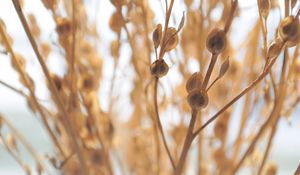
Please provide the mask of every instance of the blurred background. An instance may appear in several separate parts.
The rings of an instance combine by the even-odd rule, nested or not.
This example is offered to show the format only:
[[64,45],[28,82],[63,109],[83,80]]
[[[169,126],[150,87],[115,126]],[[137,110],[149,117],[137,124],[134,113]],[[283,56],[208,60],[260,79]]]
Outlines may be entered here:
[[[21,96],[3,86],[0,86],[0,113],[7,117],[15,126],[30,142],[36,151],[42,155],[50,154],[53,152],[51,143],[49,138],[45,131],[42,127],[38,118],[28,110],[25,99]],[[279,163],[279,175],[287,175],[292,174],[300,163],[300,110],[299,105],[290,120],[282,119],[279,125],[278,131],[275,138],[271,155],[269,159]],[[112,74],[113,63],[109,51],[109,42],[116,37],[109,28],[109,17],[112,13],[114,8],[108,0],[84,0],[91,18],[97,22],[97,31],[100,36],[99,41],[95,40],[95,46],[103,56],[103,74],[104,80],[98,95],[100,99],[101,107],[106,111],[108,107],[106,102]],[[32,50],[12,4],[11,0],[0,0],[0,18],[5,21],[8,32],[13,36],[15,50],[25,55],[27,63],[27,69],[34,79],[36,83],[36,92],[39,98],[46,104],[48,96],[45,85],[43,81],[44,78],[36,58]],[[247,38],[247,33],[255,20],[258,18],[258,12],[256,0],[240,0],[239,7],[245,9],[235,21],[232,29],[235,36],[230,38],[234,43],[238,43]],[[25,12],[36,14],[37,20],[41,27],[42,32],[42,38],[46,40],[52,40],[56,37],[54,32],[56,27],[49,14],[39,0],[25,0]],[[118,91],[125,94],[121,100],[123,105],[124,121],[129,115],[131,110],[130,105],[126,105],[129,101],[127,93],[132,85],[125,83],[131,79],[131,72],[126,72],[126,67],[129,61],[129,50],[125,47],[122,51],[121,55],[122,59],[116,78],[118,83],[115,87],[122,86]],[[10,61],[5,53],[0,53],[0,80],[8,83],[19,89],[25,90],[19,82],[18,76],[11,67]],[[24,173],[9,154],[0,145],[0,175],[23,175]],[[61,55],[51,54],[48,64],[52,71],[61,75],[64,74],[65,64],[60,61]],[[181,0],[176,0],[173,11],[178,22],[184,9]],[[32,157],[21,146],[21,151],[29,165],[34,166]],[[163,11],[158,8],[155,18],[156,22],[162,22],[164,19]],[[160,7],[161,0],[150,0],[153,7]],[[230,136],[234,137],[238,128],[233,124]],[[278,21],[273,21],[271,17],[268,25],[278,25]],[[174,75],[170,80],[176,82],[176,73],[170,73]],[[167,123],[169,118],[165,118],[162,123]],[[189,65],[191,68],[196,70],[197,66]],[[220,14],[216,11],[215,14],[217,19]]]

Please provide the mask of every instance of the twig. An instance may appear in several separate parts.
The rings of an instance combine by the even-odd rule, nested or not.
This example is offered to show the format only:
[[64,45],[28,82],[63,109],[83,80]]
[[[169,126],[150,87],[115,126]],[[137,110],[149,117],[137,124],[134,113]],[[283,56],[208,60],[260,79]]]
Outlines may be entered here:
[[204,81],[201,88],[204,90],[205,90],[207,86],[212,73],[214,67],[218,57],[218,54],[212,54],[211,56],[211,60],[209,66],[207,70],[207,73],[206,73]]
[[37,154],[35,149],[33,147],[32,148],[30,144],[26,139],[13,125],[8,119],[2,116],[1,116],[3,120],[12,132],[19,140],[25,147],[29,152],[35,159],[36,161],[42,165],[45,170],[45,166],[46,167],[43,159]]
[[259,83],[268,73],[271,69],[271,68],[275,62],[277,57],[273,59],[272,59],[270,63],[268,65],[266,69],[260,74],[256,80],[255,80],[247,87],[240,93],[228,103],[221,109],[212,117],[203,125],[198,129],[195,132],[193,136],[194,137],[195,137],[207,126],[212,122],[221,114],[228,108],[238,100],[249,91]]
[[159,130],[162,138],[163,144],[166,150],[171,163],[173,168],[175,169],[175,167],[176,167],[170,151],[167,144],[166,139],[164,134],[162,125],[160,119],[158,109],[157,92],[157,87],[159,79],[157,78],[155,78],[154,87],[154,102],[155,112],[156,120],[158,127]]
[[185,138],[185,139],[182,151],[180,156],[179,161],[176,167],[174,175],[180,175],[182,173],[185,162],[185,160],[187,156],[189,149],[193,140],[193,131],[197,117],[198,112],[197,110],[193,110],[192,113],[192,115],[188,129],[187,134]]
[[1,24],[0,27],[0,33],[6,48],[8,52],[11,56],[14,61],[15,61],[17,70],[19,71],[21,78],[22,79],[23,79],[25,85],[28,89],[33,100],[33,102],[41,116],[43,124],[44,124],[51,138],[55,145],[63,156],[64,156],[64,152],[57,138],[51,129],[48,122],[46,118],[46,116],[40,104],[39,104],[36,96],[33,89],[30,84],[28,79],[25,75],[25,74],[20,65],[13,50],[2,26]]
[[83,174],[88,175],[88,171],[85,159],[81,151],[79,142],[76,137],[76,132],[70,120],[70,118],[67,112],[59,95],[58,96],[58,91],[51,77],[47,67],[38,49],[38,47],[33,37],[26,19],[21,8],[20,4],[18,0],[12,0],[15,9],[23,26],[23,27],[28,38],[36,55],[48,82],[52,93],[53,93],[55,101],[58,107],[62,113],[64,117],[62,117],[63,119],[64,125],[69,133],[76,152],[78,157],[80,167]]

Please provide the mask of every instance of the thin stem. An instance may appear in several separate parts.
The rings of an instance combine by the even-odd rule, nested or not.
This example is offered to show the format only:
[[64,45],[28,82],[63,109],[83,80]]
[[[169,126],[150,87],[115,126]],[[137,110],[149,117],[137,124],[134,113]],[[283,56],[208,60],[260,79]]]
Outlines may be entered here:
[[76,51],[75,53],[76,47],[76,33],[77,29],[76,15],[76,5],[75,0],[72,0],[72,39],[71,52],[70,69],[70,89],[71,93],[69,103],[69,108],[71,109],[73,105],[74,98],[76,98],[75,88],[74,84],[76,84],[75,75],[75,67]]
[[18,139],[25,147],[29,152],[35,159],[38,163],[40,163],[43,167],[45,170],[45,166],[46,167],[43,159],[37,154],[35,149],[33,147],[32,148],[30,144],[26,139],[13,125],[8,119],[2,116],[2,118],[3,120],[12,132],[14,136],[18,138]]
[[204,81],[202,85],[202,89],[205,90],[207,86],[213,70],[218,57],[218,55],[216,54],[212,54],[211,56],[211,60],[209,66],[207,70],[207,72],[205,76]]
[[80,167],[83,174],[88,175],[88,171],[85,159],[81,151],[79,142],[77,138],[76,137],[76,132],[70,120],[70,118],[58,93],[58,91],[51,77],[47,67],[38,49],[38,47],[33,37],[31,32],[27,21],[24,15],[19,2],[18,0],[12,0],[15,9],[23,26],[23,27],[28,38],[36,55],[44,73],[47,79],[52,93],[53,93],[56,104],[62,113],[64,117],[62,117],[63,119],[64,125],[69,133],[76,152],[78,157]]
[[156,77],[155,76],[154,89],[154,102],[155,112],[156,120],[158,127],[159,130],[162,138],[163,144],[166,150],[171,163],[173,168],[175,169],[175,167],[176,167],[170,151],[167,144],[166,139],[164,134],[162,125],[160,120],[158,108],[157,94],[158,84],[159,79]]
[[[0,33],[7,51],[11,56],[11,57],[14,61],[16,63],[16,67],[18,71],[20,74],[21,78],[24,82],[25,85],[28,89],[32,98],[33,102],[41,116],[42,121],[46,128],[52,140],[57,148],[64,157],[64,152],[57,138],[51,129],[48,122],[45,114],[44,111],[41,106],[38,102],[37,98],[32,87],[29,82],[28,78],[26,77],[25,73],[16,57],[16,56],[9,41],[8,42],[8,38],[2,26],[0,24]],[[12,89],[14,90],[15,89],[11,87],[11,89]]]
[[0,84],[1,84],[9,89],[10,89],[15,92],[21,95],[26,98],[28,98],[28,96],[22,91],[4,82],[0,80]]
[[197,110],[193,110],[192,113],[192,115],[188,129],[187,134],[185,138],[185,139],[182,151],[180,156],[179,161],[175,170],[175,175],[180,175],[182,173],[185,162],[188,152],[193,140],[193,131],[196,121],[198,112]]
[[294,174],[295,175],[300,175],[300,164],[299,164]]
[[229,17],[224,28],[225,33],[227,33],[231,25],[234,15],[235,12],[238,4],[238,0],[233,0],[235,1],[232,1],[231,11],[230,12]]
[[[275,117],[275,125],[278,121],[280,116],[280,112],[283,105],[285,94],[286,96],[286,91],[287,87],[285,83],[284,84],[285,79],[285,75],[287,66],[287,49],[285,49],[284,52],[284,58],[282,66],[281,74],[278,92],[279,92],[278,96],[276,96],[273,108],[268,118],[259,131],[244,154],[241,159],[233,169],[232,173],[230,174],[235,175],[247,157],[254,148],[259,139],[264,133],[268,126],[272,121]],[[274,62],[275,58],[273,61]]]
[[[166,16],[164,28],[163,37],[161,41],[163,41],[160,43],[165,43],[167,30],[168,28],[170,17],[172,11],[173,5],[175,0],[171,0],[170,5],[167,11]],[[164,49],[162,48],[161,47],[159,55],[159,59],[162,59],[164,54]],[[160,46],[163,47],[165,46]]]
[[262,72],[256,80],[255,80],[247,87],[240,93],[228,103],[213,116],[203,125],[198,129],[195,132],[193,137],[195,137],[207,126],[212,122],[221,114],[244,95],[257,85],[268,73],[271,69],[271,68],[275,62],[277,57],[273,59],[272,59],[270,63],[266,67],[265,71]]
[[220,79],[220,76],[218,76],[209,86],[205,91],[208,92],[211,87]]
[[25,167],[25,163],[24,162],[20,157],[15,154],[16,153],[12,151],[10,147],[9,147],[7,143],[3,137],[3,136],[0,135],[0,139],[2,139],[2,142],[5,148],[8,152],[13,158],[21,168],[25,171],[26,171]]
[[270,136],[269,137],[266,149],[264,154],[263,159],[260,165],[257,175],[261,175],[263,169],[265,164],[270,151],[270,150],[273,140],[275,134],[277,129],[276,123],[274,124],[276,125],[272,127]]

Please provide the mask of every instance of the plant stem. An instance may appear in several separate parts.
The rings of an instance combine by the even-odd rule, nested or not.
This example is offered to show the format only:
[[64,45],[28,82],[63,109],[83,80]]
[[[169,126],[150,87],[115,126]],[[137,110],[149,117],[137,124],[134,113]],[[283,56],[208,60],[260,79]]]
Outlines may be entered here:
[[255,80],[247,87],[234,98],[223,107],[213,116],[203,125],[198,129],[195,132],[193,136],[194,137],[195,137],[207,126],[212,122],[221,114],[244,95],[257,85],[269,72],[271,69],[271,68],[275,62],[277,57],[271,60],[271,61],[266,67],[265,71],[264,71],[260,74],[256,80]]
[[158,87],[158,83],[159,79],[156,77],[155,76],[154,89],[154,102],[155,112],[156,120],[158,127],[159,130],[162,138],[163,144],[166,150],[171,163],[174,170],[176,168],[175,164],[169,149],[167,144],[166,139],[164,134],[162,125],[160,120],[158,108],[157,91]]
[[207,86],[212,73],[214,67],[217,60],[218,56],[217,54],[212,54],[211,56],[211,60],[209,66],[207,70],[207,73],[206,73],[204,81],[202,85],[202,89],[205,90]]
[[73,102],[76,97],[77,99],[76,91],[75,93],[75,88],[74,83],[76,86],[75,71],[75,67],[76,51],[75,53],[76,47],[76,35],[77,25],[75,12],[76,10],[75,0],[72,0],[72,40],[71,51],[70,68],[70,89],[71,93],[69,101],[69,108],[72,109],[72,107],[74,104]]
[[197,110],[193,110],[192,112],[192,116],[190,122],[186,137],[185,138],[185,139],[182,151],[180,156],[179,161],[176,167],[174,175],[180,175],[182,173],[185,162],[188,152],[193,140],[193,131],[196,121],[198,112]]
[[[50,137],[61,154],[64,156],[64,152],[57,138],[53,132],[50,127],[43,109],[42,108],[38,101],[33,89],[30,84],[28,79],[25,74],[24,70],[22,69],[20,64],[16,57],[16,56],[8,39],[2,26],[0,24],[0,31],[1,37],[3,40],[8,53],[10,53],[11,57],[14,61],[16,63],[16,67],[20,75],[22,80],[23,80],[25,85],[28,89],[32,98],[33,102],[41,116],[42,121],[48,132],[50,136]],[[14,90],[15,90],[14,88],[10,87],[11,88]]]
[[38,49],[38,47],[33,37],[26,19],[24,15],[20,5],[19,0],[12,0],[15,9],[23,26],[23,27],[28,38],[36,55],[48,82],[50,87],[51,92],[53,93],[56,104],[58,108],[59,108],[63,115],[63,119],[64,125],[66,128],[70,136],[79,160],[79,165],[81,168],[82,173],[86,175],[89,175],[85,159],[81,151],[80,146],[79,140],[76,137],[76,132],[70,120],[70,118],[67,112],[59,95],[58,96],[58,91],[51,77],[47,67]]
[[28,151],[43,168],[45,169],[45,167],[46,167],[43,159],[37,154],[36,150],[32,147],[31,146],[30,144],[23,135],[19,132],[18,131],[8,119],[2,116],[3,121],[4,121],[10,130],[11,132],[12,130],[13,135],[19,139],[19,140],[25,147]]

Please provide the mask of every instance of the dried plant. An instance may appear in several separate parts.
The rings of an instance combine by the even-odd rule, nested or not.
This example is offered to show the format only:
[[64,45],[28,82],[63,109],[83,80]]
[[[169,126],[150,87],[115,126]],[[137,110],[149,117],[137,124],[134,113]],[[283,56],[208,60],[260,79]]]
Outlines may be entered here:
[[[247,10],[239,7],[238,0],[213,0],[209,1],[183,0],[160,1],[164,17],[157,23],[154,17],[160,12],[159,7],[152,7],[149,0],[109,0],[115,11],[110,17],[108,25],[116,38],[110,42],[110,56],[102,56],[95,44],[102,41],[99,36],[106,34],[97,31],[97,22],[89,19],[90,11],[82,0],[42,0],[44,7],[51,16],[56,27],[54,33],[58,36],[56,41],[44,41],[41,36],[43,32],[35,15],[24,12],[24,7],[30,5],[30,1],[11,0],[28,39],[37,59],[42,71],[49,96],[50,105],[42,102],[36,93],[36,82],[28,72],[25,56],[15,51],[14,47],[13,34],[7,31],[5,21],[1,19],[0,26],[0,44],[2,52],[11,62],[11,68],[15,70],[19,76],[19,81],[26,90],[21,90],[0,79],[0,84],[21,95],[27,101],[28,107],[39,118],[54,146],[53,155],[41,156],[15,127],[8,117],[0,114],[0,129],[6,128],[8,132],[0,132],[0,143],[11,155],[26,173],[55,174],[53,170],[68,175],[80,175],[133,174],[173,174],[177,175],[186,174],[190,170],[199,175],[211,174],[234,175],[244,169],[250,169],[253,174],[275,175],[279,166],[268,159],[280,121],[291,117],[300,100],[299,84],[300,68],[299,50],[300,34],[299,14],[300,2],[296,0],[285,0],[283,7],[275,0],[257,0],[257,5],[258,17],[250,31],[243,31],[248,37],[237,46],[232,43],[237,39],[232,27],[240,24],[236,20],[242,12],[247,14]],[[63,77],[57,74],[47,65],[52,53],[60,54],[66,64]],[[114,63],[107,98],[101,98],[98,94],[104,87],[105,78],[103,72],[107,70],[102,63],[108,60]],[[35,170],[24,161],[18,148],[21,143],[37,161]],[[230,126],[239,118],[237,136],[229,141]],[[271,13],[284,13],[278,25],[268,25],[268,19],[277,17]],[[131,79],[124,81],[118,77],[118,72],[130,72]],[[124,49],[130,50],[129,65],[121,66],[126,53]],[[121,84],[132,86],[128,93],[115,88]],[[175,1],[181,4],[181,13],[173,9]],[[130,104],[123,105],[122,97],[130,97]],[[217,10],[222,13],[216,21],[213,13]],[[190,63],[197,67],[196,72],[191,72]],[[174,14],[182,14],[179,21]],[[255,119],[255,125],[248,122]],[[263,149],[259,149],[257,145],[263,145]],[[241,108],[240,112],[236,112],[236,108]],[[128,112],[129,106],[134,111]],[[196,154],[188,154],[195,150]],[[103,101],[108,107],[104,108]],[[299,166],[295,174],[299,173]]]

